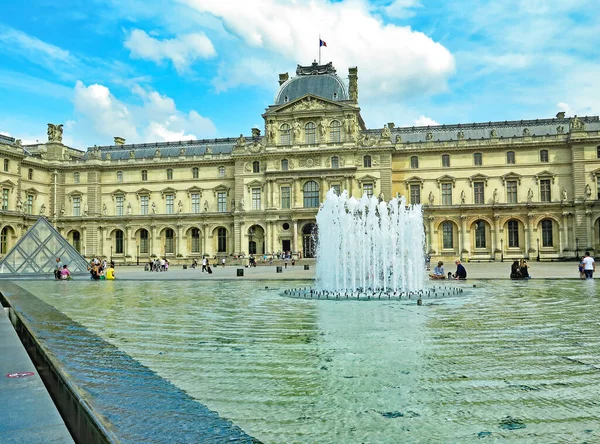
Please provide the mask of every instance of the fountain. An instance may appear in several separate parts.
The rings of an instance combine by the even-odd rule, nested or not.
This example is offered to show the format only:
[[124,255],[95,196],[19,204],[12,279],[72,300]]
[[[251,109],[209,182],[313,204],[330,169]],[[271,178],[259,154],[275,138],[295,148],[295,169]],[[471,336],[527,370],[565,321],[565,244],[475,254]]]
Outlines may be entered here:
[[317,216],[317,222],[319,233],[315,282],[317,290],[344,293],[366,292],[370,293],[415,292],[423,289],[425,282],[424,253],[425,239],[421,205],[406,206],[405,197],[395,198],[388,203],[373,196],[369,197],[365,194],[360,200],[349,196],[346,191],[337,196],[332,188],[327,194]]

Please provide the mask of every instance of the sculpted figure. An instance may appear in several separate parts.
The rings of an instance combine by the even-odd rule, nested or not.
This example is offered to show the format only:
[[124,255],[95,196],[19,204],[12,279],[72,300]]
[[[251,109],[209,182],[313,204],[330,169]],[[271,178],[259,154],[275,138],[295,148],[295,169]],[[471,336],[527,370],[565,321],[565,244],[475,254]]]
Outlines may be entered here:
[[86,201],[84,204],[83,211],[83,215],[86,216],[88,215],[88,205]]
[[586,184],[585,189],[585,193],[586,199],[590,199],[592,194],[590,185],[588,184]]
[[530,203],[532,202],[533,196],[533,192],[531,188],[529,188],[527,195],[527,202]]
[[571,128],[575,130],[581,130],[585,129],[585,124],[575,115],[571,122]]
[[381,137],[385,139],[389,139],[391,136],[391,132],[386,123],[383,128],[381,133]]
[[40,212],[39,215],[44,216],[45,214],[46,208],[45,204],[42,204],[40,208]]
[[156,206],[154,202],[152,202],[151,208],[151,212],[153,215],[156,214]]
[[299,143],[300,139],[301,129],[300,123],[297,121],[296,119],[293,125],[293,130],[294,142]]
[[499,198],[499,194],[497,189],[498,188],[494,189],[493,196],[493,203],[498,203]]
[[236,145],[242,147],[246,146],[246,140],[242,133],[240,136],[237,140],[237,141]]
[[462,130],[458,132],[457,137],[459,139],[464,139],[464,133]]
[[23,207],[22,202],[20,198],[17,199],[16,208],[17,212],[21,212],[23,209]]
[[107,208],[106,204],[103,204],[102,213],[105,217],[107,214]]
[[209,146],[207,146],[205,152],[206,155],[208,155],[212,154],[212,148]]
[[490,137],[492,138],[496,138],[497,136],[497,131],[496,129],[492,129],[490,132]]
[[204,211],[207,212],[208,212],[209,208],[209,204],[207,200],[205,200],[204,205]]
[[326,133],[326,124],[325,119],[322,118],[319,123],[318,126],[319,133],[321,141],[325,141]]
[[433,205],[434,201],[434,194],[431,190],[428,197],[429,205]]
[[466,198],[466,194],[464,190],[462,190],[460,196],[461,204],[465,204]]
[[65,215],[65,205],[63,204],[60,211],[60,215],[63,216]]
[[528,128],[524,128],[526,129],[523,129],[523,136],[529,136],[530,134],[530,130]]
[[266,130],[267,140],[271,143],[275,141],[276,137],[276,133],[275,126],[273,122],[273,120],[269,120],[266,126]]
[[563,201],[567,201],[568,199],[567,191],[565,187],[563,187],[561,191],[561,196]]
[[62,143],[63,127],[62,123],[58,125],[50,124],[49,122],[47,132],[48,138],[48,142],[55,142]]
[[183,204],[181,200],[178,203],[178,213],[182,213],[183,209]]
[[432,132],[427,132],[426,135],[426,140],[428,141],[433,139],[433,135]]
[[133,214],[132,213],[132,207],[130,201],[127,206],[126,214],[129,215]]
[[131,159],[135,159],[135,152],[134,150],[130,150],[129,154],[129,158]]

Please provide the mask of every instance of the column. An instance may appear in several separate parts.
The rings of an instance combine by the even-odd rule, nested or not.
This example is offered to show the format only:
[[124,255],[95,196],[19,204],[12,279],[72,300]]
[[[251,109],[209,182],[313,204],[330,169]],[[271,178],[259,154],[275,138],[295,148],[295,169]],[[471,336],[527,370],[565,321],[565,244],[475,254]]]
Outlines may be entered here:
[[[527,214],[528,220],[528,226],[525,232],[525,250],[524,254],[525,258],[530,259],[530,251],[532,250],[533,234],[533,220],[534,216],[531,212]],[[539,256],[539,251],[537,253]],[[536,246],[537,249],[537,243]]]
[[496,239],[496,243],[494,246],[494,254],[495,256],[495,251],[500,251],[500,257],[503,258],[503,234],[500,229],[500,215],[496,214],[494,214],[494,222],[495,228],[494,228],[497,234]]
[[429,231],[428,229],[429,235],[429,246],[428,253],[432,253],[430,252],[435,251],[433,247],[433,243],[434,239],[433,237],[434,233],[434,222],[435,218],[433,216],[429,216],[428,218],[429,224]]
[[277,252],[280,248],[277,242],[276,231],[277,233],[277,224],[276,222],[272,222],[272,228],[271,232],[272,242],[272,249],[271,253],[273,254]]
[[272,185],[271,181],[267,178],[266,184],[265,203],[265,209],[268,209],[272,207],[272,198],[271,191]]
[[320,190],[319,194],[320,198],[320,202],[323,202],[325,199],[326,192],[325,187],[326,181],[324,176],[321,176],[320,181]]
[[98,228],[98,246],[97,251],[94,252],[94,256],[105,256],[103,249],[104,249],[104,228],[100,225]]
[[85,257],[86,257],[87,249],[87,227],[83,226],[81,232],[81,243],[82,249],[81,254]]
[[131,229],[129,225],[128,224],[125,228],[123,243],[124,242],[123,248],[124,254],[124,262],[126,265],[128,257],[127,259],[128,254],[133,256],[129,250],[130,243],[129,240],[131,233]]
[[569,213],[567,212],[563,212],[562,215],[562,228],[560,231],[561,236],[560,239],[560,247],[559,252],[563,257],[564,255],[564,249],[569,247],[568,230],[568,217]]
[[156,240],[156,227],[155,225],[151,225],[150,233],[149,246],[149,250],[150,256],[155,255],[159,255],[160,253],[160,249],[155,248],[158,244]]
[[301,194],[300,185],[300,181],[297,177],[294,181],[293,190],[293,203],[292,208],[297,208],[303,206],[298,202],[302,199],[300,199]]
[[293,243],[292,252],[297,252],[298,240],[298,223],[296,219],[294,219],[293,222]]
[[593,235],[591,218],[592,216],[592,212],[590,208],[586,209],[586,239],[585,250],[590,250],[594,249]]
[[177,223],[176,230],[175,249],[174,254],[175,252],[175,257],[176,259],[178,254],[182,254],[183,255],[181,238],[182,240],[182,225]]
[[466,215],[462,215],[460,216],[461,220],[461,226],[459,236],[459,246],[460,250],[459,253],[459,257],[462,258],[463,252],[463,251],[468,249],[467,246],[468,240],[466,239],[467,235],[467,231],[466,222],[467,217]]
[[202,223],[202,242],[200,246],[200,253],[203,254],[208,251],[208,224],[204,223],[203,225]]

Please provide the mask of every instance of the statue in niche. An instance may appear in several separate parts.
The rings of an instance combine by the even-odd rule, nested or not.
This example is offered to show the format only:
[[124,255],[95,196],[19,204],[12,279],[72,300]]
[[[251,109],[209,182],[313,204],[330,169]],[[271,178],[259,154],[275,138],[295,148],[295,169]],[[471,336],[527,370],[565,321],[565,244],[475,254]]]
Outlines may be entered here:
[[236,146],[243,147],[247,146],[246,145],[246,140],[242,133],[237,140],[236,145]]
[[244,199],[242,198],[240,202],[240,208],[243,212],[245,209]]
[[591,188],[589,184],[586,184],[585,189],[585,194],[586,200],[591,198],[592,193]]
[[235,210],[235,199],[232,199],[231,203],[231,207],[234,212]]
[[385,124],[381,132],[381,138],[386,139],[390,139],[391,137],[391,132],[387,124]]
[[64,216],[66,212],[65,209],[65,205],[63,204],[60,211],[60,216]]
[[528,128],[524,128],[523,131],[523,136],[528,137],[526,136],[530,136],[530,130]]
[[107,208],[106,204],[103,204],[102,213],[105,217],[107,214]]
[[209,204],[207,200],[205,200],[204,205],[204,211],[207,212],[209,211]]
[[49,123],[48,124],[47,134],[48,136],[48,142],[53,142],[62,143],[63,128],[63,124],[56,125]]
[[319,132],[320,140],[324,142],[326,137],[326,123],[324,118],[321,118],[320,123],[319,121],[318,128]]
[[154,157],[160,157],[161,155],[160,149],[156,149],[155,152]]
[[211,155],[212,153],[212,148],[209,146],[207,146],[205,150],[205,154],[207,155]]
[[527,194],[527,203],[532,203],[533,196],[534,194],[532,189],[530,187]]
[[432,132],[427,132],[426,135],[426,140],[429,141],[433,139],[433,135]]
[[464,133],[462,130],[457,133],[457,138],[460,139],[464,139],[465,135],[464,137]]
[[497,187],[493,192],[493,202],[494,204],[498,203],[499,199],[499,193]]
[[156,214],[156,206],[154,202],[152,202],[151,208],[151,212],[153,215]]
[[583,130],[585,129],[585,125],[582,120],[578,118],[576,114],[573,119],[571,121],[571,129],[576,130]]
[[179,156],[185,156],[185,148],[181,148],[179,152]]
[[464,190],[462,190],[460,196],[461,204],[465,204],[466,200],[466,194]]
[[567,201],[568,199],[567,191],[565,187],[562,187],[561,194],[562,201]]
[[296,121],[295,119],[293,126],[293,132],[294,142],[299,144],[301,132],[301,126],[297,119]]
[[83,211],[83,215],[86,216],[88,215],[88,205],[86,201],[84,204]]
[[134,150],[130,150],[129,154],[129,158],[131,159],[135,159],[135,152]]
[[267,141],[271,143],[274,143],[276,139],[276,134],[275,125],[272,119],[267,122],[265,130],[267,137]]
[[497,131],[494,127],[490,132],[490,137],[492,138],[496,138],[497,136]]
[[45,214],[46,208],[45,204],[42,204],[40,208],[39,216],[40,214],[40,216],[44,216]]
[[178,203],[178,213],[182,213],[183,211],[183,204],[181,200],[179,200]]
[[428,199],[429,205],[433,205],[434,203],[434,194],[431,190],[428,197]]
[[132,207],[130,201],[127,206],[126,214],[129,215],[133,214],[132,213]]
[[352,134],[352,126],[351,115],[346,115],[345,119],[344,120],[344,130],[347,139],[351,139],[350,138]]
[[16,208],[17,212],[22,212],[23,208],[23,206],[22,202],[20,198],[17,199]]

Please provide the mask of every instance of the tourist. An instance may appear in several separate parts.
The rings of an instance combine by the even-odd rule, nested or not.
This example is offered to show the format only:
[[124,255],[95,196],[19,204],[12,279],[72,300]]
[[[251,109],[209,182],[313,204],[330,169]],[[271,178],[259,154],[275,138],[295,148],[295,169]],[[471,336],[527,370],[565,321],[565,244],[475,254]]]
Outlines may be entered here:
[[593,274],[595,271],[595,259],[590,256],[590,252],[586,251],[584,257],[582,261],[584,266],[584,271],[586,279],[589,279],[593,278]]
[[519,265],[519,269],[521,276],[522,279],[530,279],[530,276],[528,271],[529,265],[525,259],[521,259]]
[[580,277],[580,279],[584,279],[585,278],[584,267],[584,257],[581,257],[578,265],[578,269]]
[[57,280],[61,279],[61,272],[63,268],[63,266],[59,257],[56,258],[56,263],[54,273],[56,281]]
[[206,257],[203,257],[202,262],[202,267],[201,271],[203,274],[206,270],[207,272],[207,264],[208,262]]
[[462,265],[460,260],[456,260],[455,263],[457,266],[456,272],[452,275],[453,278],[459,280],[465,280],[467,277],[467,272],[464,266]]
[[442,261],[438,261],[437,265],[434,269],[433,273],[429,275],[431,279],[445,279],[445,275],[444,270],[443,263]]
[[60,279],[63,280],[71,280],[71,274],[69,270],[67,265],[65,264],[62,268],[60,272]]
[[105,277],[106,280],[114,280],[116,279],[114,271],[114,267],[111,263],[111,266],[106,270]]
[[223,268],[225,267],[226,259],[223,257],[221,261],[222,266]]
[[519,265],[519,261],[515,260],[511,266],[511,270],[510,277],[512,279],[520,279],[522,278],[521,271]]

